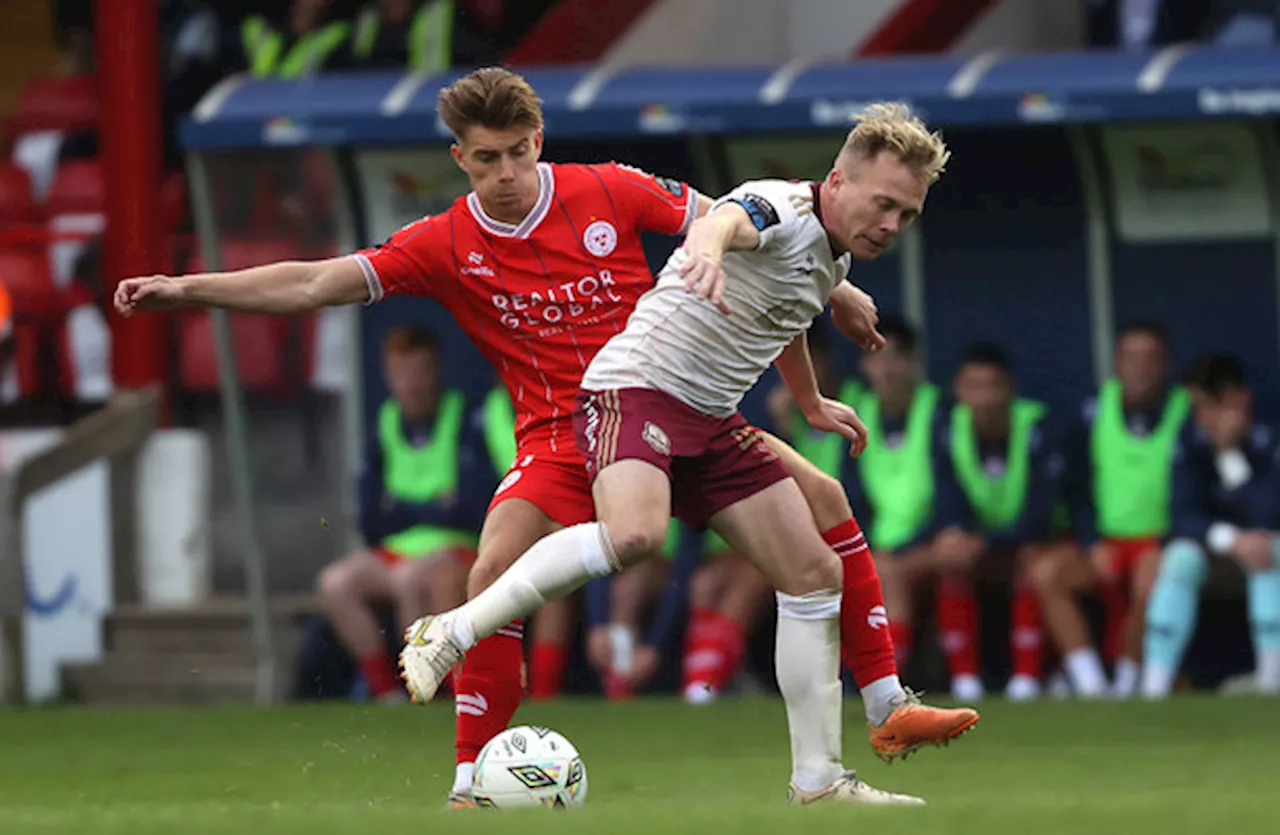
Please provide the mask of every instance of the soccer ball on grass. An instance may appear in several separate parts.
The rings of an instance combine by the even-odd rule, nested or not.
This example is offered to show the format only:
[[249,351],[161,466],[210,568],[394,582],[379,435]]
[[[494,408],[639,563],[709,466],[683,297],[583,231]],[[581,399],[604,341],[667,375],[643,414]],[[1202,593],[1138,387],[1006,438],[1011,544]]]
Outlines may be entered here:
[[588,783],[584,764],[576,748],[562,735],[547,728],[536,726],[520,726],[507,729],[488,742],[477,756],[473,785],[473,795],[478,805],[499,808],[537,807],[566,808],[581,806],[586,800]]

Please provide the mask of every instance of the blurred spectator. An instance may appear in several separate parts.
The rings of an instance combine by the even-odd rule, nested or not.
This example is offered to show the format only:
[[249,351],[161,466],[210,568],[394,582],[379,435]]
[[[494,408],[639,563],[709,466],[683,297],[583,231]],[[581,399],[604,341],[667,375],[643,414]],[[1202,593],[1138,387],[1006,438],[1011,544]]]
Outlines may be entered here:
[[707,704],[722,695],[739,673],[747,650],[747,643],[764,615],[772,598],[772,587],[760,572],[714,532],[708,532],[701,546],[701,563],[693,575],[688,594],[689,618],[684,640],[681,690],[684,700],[691,704]]
[[1159,543],[1171,527],[1172,465],[1178,438],[1191,406],[1186,390],[1170,386],[1167,337],[1159,326],[1141,323],[1121,331],[1115,349],[1115,377],[1104,384],[1097,397],[1086,402],[1067,448],[1067,487],[1075,536],[1089,559],[1076,561],[1060,555],[1056,573],[1044,566],[1041,587],[1049,628],[1063,656],[1068,679],[1077,695],[1094,698],[1106,694],[1107,681],[1076,594],[1091,589],[1099,592],[1105,609],[1103,656],[1114,665],[1113,693],[1122,697],[1132,695],[1137,685],[1142,642],[1143,614],[1158,558]]
[[401,699],[404,693],[373,613],[373,606],[390,602],[395,608],[396,628],[403,628],[425,612],[452,608],[465,600],[465,576],[474,553],[477,529],[497,477],[480,432],[484,420],[469,420],[464,396],[457,390],[440,390],[438,352],[434,337],[426,331],[402,327],[390,333],[384,344],[384,368],[391,395],[381,409],[378,427],[370,441],[360,485],[360,526],[368,548],[349,555],[323,569],[318,588],[327,614],[344,647],[356,658],[370,691],[378,698]]
[[1280,438],[1274,428],[1254,420],[1253,395],[1238,357],[1218,354],[1196,361],[1188,381],[1194,400],[1194,420],[1183,433],[1174,472],[1172,538],[1164,548],[1147,612],[1142,694],[1149,699],[1168,696],[1196,623],[1199,592],[1210,573],[1209,554],[1231,558],[1244,570],[1247,578],[1248,615],[1253,637],[1256,670],[1250,690],[1280,696]]
[[1213,40],[1219,44],[1242,45],[1273,44],[1277,39],[1277,34],[1280,30],[1280,3],[1275,0],[1217,0],[1214,11],[1209,24]]
[[256,13],[244,18],[240,28],[241,47],[243,51],[242,63],[254,77],[296,78],[339,65],[343,58],[343,49],[351,35],[351,24],[337,17],[331,0],[293,0],[285,14]]
[[1093,46],[1131,48],[1146,48],[1199,39],[1203,34],[1215,0],[1087,0],[1087,29],[1089,44]]
[[[1042,662],[1040,611],[1034,588],[1029,584],[1023,567],[1042,557],[1045,550],[1064,547],[1053,542],[1053,517],[1063,469],[1062,455],[1049,428],[1047,409],[1043,403],[1016,397],[1011,366],[1004,352],[993,344],[976,344],[965,350],[953,384],[957,404],[951,411],[948,445],[957,480],[983,542],[981,558],[995,568],[1003,583],[1013,569],[1011,628],[1012,675],[1005,692],[1008,697],[1020,702],[1038,697]],[[970,649],[963,668],[979,671],[977,605],[971,587],[965,605],[971,614],[963,621],[970,631],[963,644]],[[972,586],[978,570],[977,558],[943,567],[940,583]]]
[[454,6],[453,0],[374,0],[365,4],[355,18],[350,48],[352,65],[358,67],[406,68],[418,72],[440,72],[452,66],[452,45]]
[[[940,408],[941,394],[937,387],[923,380],[915,330],[903,319],[884,316],[878,326],[888,343],[881,349],[862,357],[862,369],[872,389],[860,399],[859,411],[869,431],[865,452],[847,469],[846,486],[876,558],[900,668],[904,668],[913,642],[915,593],[922,584],[939,576],[939,567],[963,564],[976,558],[983,546],[982,539],[966,530],[965,503],[956,484],[946,443],[946,409]],[[935,589],[939,633],[952,673],[952,691],[959,700],[971,701],[984,695],[980,677],[969,666],[972,619],[967,585],[942,581]]]

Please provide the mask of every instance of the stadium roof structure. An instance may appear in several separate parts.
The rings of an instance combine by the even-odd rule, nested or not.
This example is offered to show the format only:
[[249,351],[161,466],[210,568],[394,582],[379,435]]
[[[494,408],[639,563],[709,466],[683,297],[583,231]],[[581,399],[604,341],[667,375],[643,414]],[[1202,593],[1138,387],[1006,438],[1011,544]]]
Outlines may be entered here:
[[[899,57],[851,62],[795,61],[781,66],[685,67],[594,66],[520,69],[542,96],[548,131],[561,139],[650,135],[794,132],[840,128],[868,101],[890,99],[908,101],[932,123],[949,126],[1274,116],[1280,113],[1280,49],[1176,45],[1156,51],[1116,51],[960,56]],[[465,69],[435,75],[380,72],[327,74],[293,81],[232,77],[213,88],[182,125],[183,144],[192,150],[283,145],[415,145],[449,138],[434,109],[438,91],[464,73]]]

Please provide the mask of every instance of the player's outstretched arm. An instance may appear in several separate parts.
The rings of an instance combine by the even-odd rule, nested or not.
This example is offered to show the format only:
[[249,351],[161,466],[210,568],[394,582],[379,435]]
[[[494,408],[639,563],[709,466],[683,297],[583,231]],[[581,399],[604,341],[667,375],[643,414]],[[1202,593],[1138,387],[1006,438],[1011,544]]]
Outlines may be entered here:
[[859,455],[866,445],[867,430],[853,408],[837,400],[826,398],[821,394],[813,367],[807,344],[807,333],[802,332],[779,356],[775,363],[784,383],[807,420],[817,430],[837,433],[849,439],[851,455]]
[[368,301],[370,292],[364,272],[356,258],[340,257],[325,260],[306,262],[297,261],[283,262],[231,272],[198,274],[176,277],[162,275],[127,279],[117,285],[114,300],[116,310],[127,317],[138,311],[152,311],[194,306],[224,308],[237,311],[271,314],[294,314],[324,307]]
[[731,312],[723,299],[724,275],[721,263],[724,254],[729,251],[754,249],[759,246],[760,235],[745,209],[739,203],[724,203],[708,214],[695,220],[690,227],[684,246],[687,257],[680,270],[686,281],[686,289],[703,299],[708,299],[727,315]]

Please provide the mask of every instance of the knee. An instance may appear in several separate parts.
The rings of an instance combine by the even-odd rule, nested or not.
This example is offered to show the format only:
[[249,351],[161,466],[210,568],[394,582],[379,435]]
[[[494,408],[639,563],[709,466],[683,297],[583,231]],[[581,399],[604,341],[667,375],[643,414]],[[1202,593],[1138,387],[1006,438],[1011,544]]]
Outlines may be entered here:
[[689,599],[689,606],[697,608],[710,608],[713,604],[716,588],[716,579],[712,571],[704,568],[695,572],[690,582]]
[[1169,543],[1163,551],[1159,573],[1159,579],[1183,585],[1200,586],[1205,581],[1208,571],[1208,561],[1204,549],[1195,541],[1184,539],[1178,539]]
[[466,591],[468,599],[474,597],[491,585],[513,564],[514,560],[505,558],[492,552],[481,552],[467,573],[466,584]]
[[322,599],[330,601],[350,597],[354,592],[354,576],[345,558],[328,565],[320,572],[316,585],[317,590]]
[[1042,597],[1049,595],[1062,588],[1062,558],[1056,553],[1046,553],[1028,561],[1024,569],[1024,575],[1028,583],[1037,594]]
[[811,478],[805,486],[804,492],[819,531],[827,531],[854,517],[843,485],[836,479],[824,473]]
[[614,520],[607,524],[609,539],[618,562],[623,566],[632,566],[660,552],[666,540],[668,531],[668,520],[637,518],[622,520]]
[[841,562],[831,550],[824,547],[820,551],[816,549],[812,555],[794,560],[788,567],[787,576],[783,578],[783,584],[776,590],[791,595],[803,595],[824,590],[841,589],[843,582],[843,571]]

